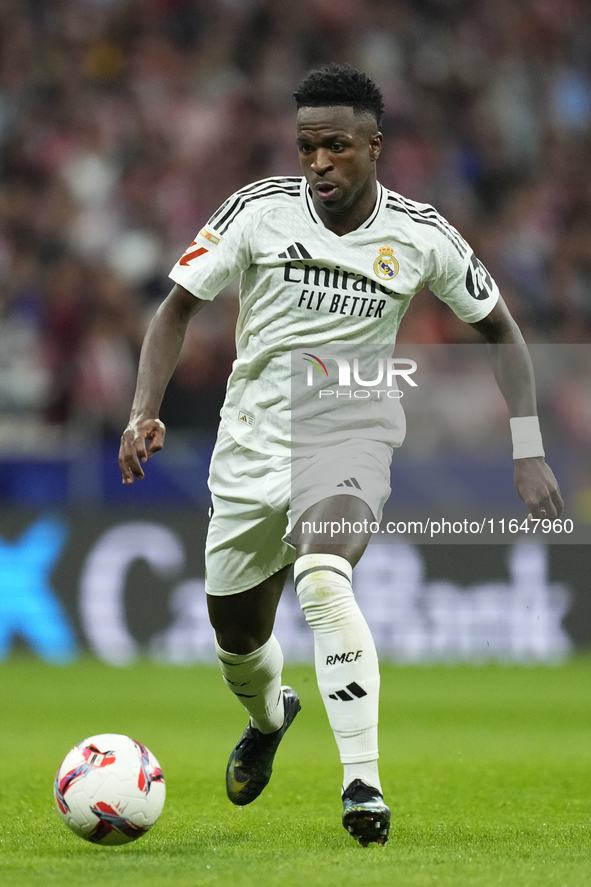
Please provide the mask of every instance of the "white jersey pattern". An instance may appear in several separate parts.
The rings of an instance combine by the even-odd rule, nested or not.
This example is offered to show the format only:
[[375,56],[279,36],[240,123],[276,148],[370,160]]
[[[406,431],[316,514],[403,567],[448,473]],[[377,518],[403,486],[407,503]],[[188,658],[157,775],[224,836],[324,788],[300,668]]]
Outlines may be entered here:
[[305,178],[268,178],[238,191],[214,214],[170,273],[171,279],[201,299],[210,300],[240,273],[240,308],[236,331],[237,358],[230,376],[221,416],[225,426],[237,442],[258,452],[287,456],[290,446],[290,400],[291,348],[318,348],[336,343],[394,344],[399,325],[411,299],[425,284],[463,320],[472,324],[487,316],[498,300],[498,287],[462,237],[433,207],[411,201],[378,185],[378,198],[372,215],[357,229],[341,237],[328,230],[317,215]]

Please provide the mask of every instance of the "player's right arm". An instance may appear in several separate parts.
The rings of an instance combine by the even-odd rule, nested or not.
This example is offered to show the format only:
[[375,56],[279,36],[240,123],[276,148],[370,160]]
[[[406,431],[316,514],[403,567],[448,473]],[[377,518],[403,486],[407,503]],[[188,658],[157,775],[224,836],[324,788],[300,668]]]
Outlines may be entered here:
[[144,477],[142,465],[150,456],[162,449],[166,429],[158,416],[165,390],[178,361],[189,319],[234,278],[251,264],[251,248],[252,233],[257,223],[257,208],[264,208],[257,196],[273,190],[273,184],[263,181],[240,191],[230,197],[201,230],[169,274],[175,285],[156,313],[148,329],[141,352],[136,390],[128,426],[123,433],[119,455],[119,462],[124,485]]
[[161,404],[166,388],[178,361],[189,321],[207,302],[196,297],[179,284],[175,284],[167,298],[162,302],[150,324],[143,343],[140,357],[136,389],[128,425],[122,435],[119,453],[119,464],[124,484],[132,484],[135,478],[141,479],[145,476],[141,463],[146,461],[152,455],[162,449],[165,435],[165,427],[158,417]]

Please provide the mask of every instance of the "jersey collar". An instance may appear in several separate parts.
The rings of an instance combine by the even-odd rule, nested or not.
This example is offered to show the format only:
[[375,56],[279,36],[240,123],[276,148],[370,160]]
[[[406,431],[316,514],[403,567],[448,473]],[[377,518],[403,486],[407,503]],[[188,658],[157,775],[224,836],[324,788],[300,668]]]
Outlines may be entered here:
[[[308,186],[305,177],[302,180],[302,197],[304,204],[306,213],[315,225],[316,224],[325,227],[314,206],[312,193],[310,187]],[[377,184],[377,199],[373,210],[367,220],[356,229],[350,233],[354,233],[371,227],[378,215],[383,204],[385,195],[385,190],[378,181]]]

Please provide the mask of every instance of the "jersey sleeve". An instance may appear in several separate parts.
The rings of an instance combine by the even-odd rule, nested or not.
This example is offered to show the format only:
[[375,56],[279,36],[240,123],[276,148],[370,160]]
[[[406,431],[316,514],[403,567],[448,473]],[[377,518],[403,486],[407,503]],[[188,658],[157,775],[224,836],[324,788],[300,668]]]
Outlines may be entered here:
[[462,320],[468,323],[474,323],[486,317],[497,303],[500,294],[497,285],[486,268],[459,233],[440,217],[442,223],[433,239],[432,248],[427,265],[427,283],[436,296],[450,306],[456,315]]
[[216,224],[219,218],[224,219],[225,208],[233,201],[231,197],[212,217],[210,221],[204,226],[170,272],[170,278],[200,299],[211,300],[237,275],[248,268],[251,263],[251,233],[253,225],[252,213],[244,212],[242,218],[236,217],[230,226],[225,226],[223,235]]

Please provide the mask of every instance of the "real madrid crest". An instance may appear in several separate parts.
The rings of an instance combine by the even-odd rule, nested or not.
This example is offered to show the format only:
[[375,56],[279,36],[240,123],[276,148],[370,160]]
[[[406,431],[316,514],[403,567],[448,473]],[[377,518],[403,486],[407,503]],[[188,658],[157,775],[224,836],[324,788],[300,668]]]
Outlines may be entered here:
[[379,254],[374,263],[374,271],[379,278],[386,280],[391,280],[398,274],[399,268],[399,264],[397,260],[394,256],[394,250],[388,246],[384,246],[378,249]]

